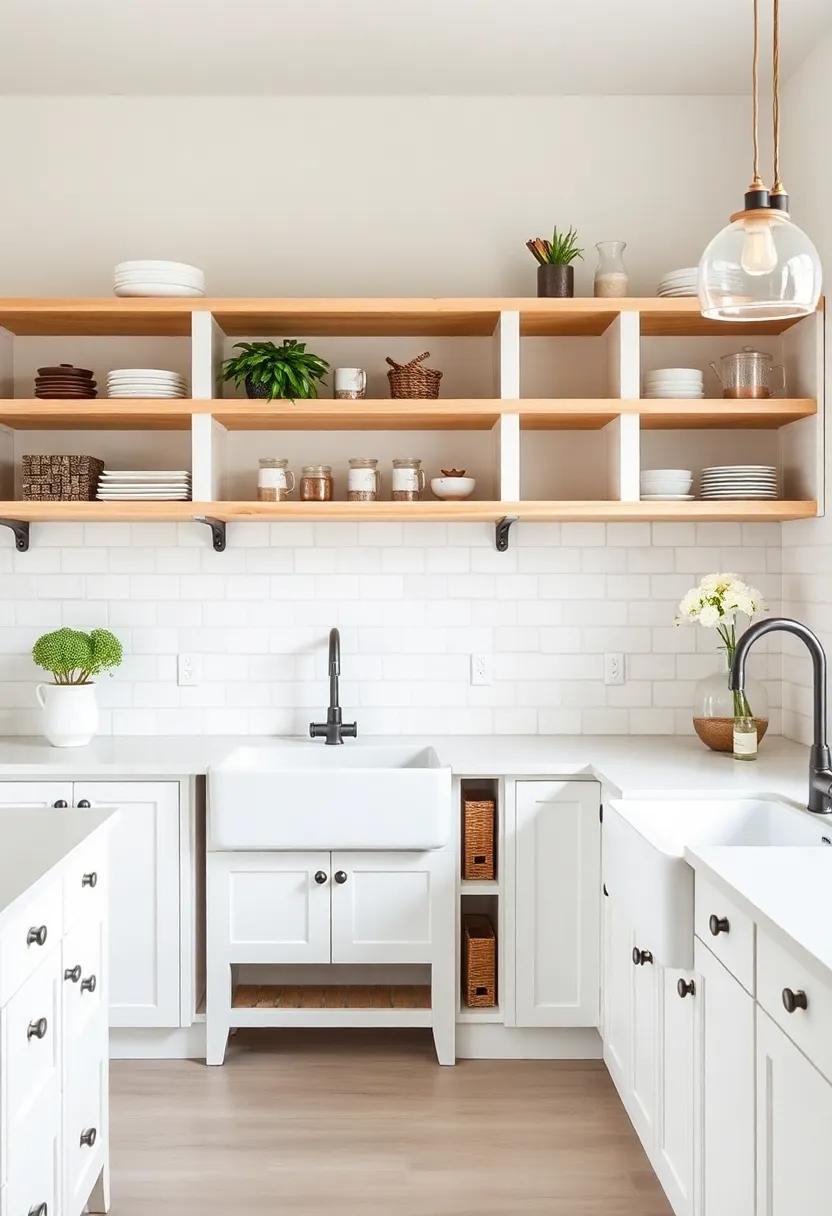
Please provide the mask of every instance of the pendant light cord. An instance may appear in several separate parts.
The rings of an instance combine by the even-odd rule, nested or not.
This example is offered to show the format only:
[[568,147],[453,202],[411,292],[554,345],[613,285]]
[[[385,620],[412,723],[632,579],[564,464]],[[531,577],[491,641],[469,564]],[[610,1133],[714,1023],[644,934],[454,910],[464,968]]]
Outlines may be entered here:
[[753,0],[753,47],[752,70],[752,129],[753,151],[753,175],[750,190],[764,188],[759,169],[759,144],[758,123],[759,101],[758,93],[759,53],[759,0]]
[[780,38],[779,34],[780,20],[780,0],[773,0],[773,55],[772,64],[773,94],[772,107],[773,129],[773,152],[774,184],[771,190],[782,193],[784,189],[780,174]]

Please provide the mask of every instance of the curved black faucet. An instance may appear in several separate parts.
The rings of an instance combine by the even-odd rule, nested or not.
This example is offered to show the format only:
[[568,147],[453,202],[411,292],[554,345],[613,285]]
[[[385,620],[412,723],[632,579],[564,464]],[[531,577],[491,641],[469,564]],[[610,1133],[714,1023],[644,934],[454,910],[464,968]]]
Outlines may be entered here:
[[832,814],[832,757],[827,739],[827,659],[822,645],[816,634],[805,625],[789,618],[769,618],[751,625],[738,641],[730,675],[730,689],[744,692],[746,660],[749,649],[757,639],[770,632],[781,631],[790,633],[802,640],[810,651],[813,667],[813,704],[814,738],[810,753],[809,794],[807,804],[809,811],[821,814]]
[[330,687],[330,700],[325,723],[310,723],[310,737],[315,738],[324,737],[327,745],[341,745],[346,737],[357,738],[357,723],[342,723],[342,712],[339,702],[340,646],[340,636],[338,628],[332,628],[329,637],[329,657],[328,664]]

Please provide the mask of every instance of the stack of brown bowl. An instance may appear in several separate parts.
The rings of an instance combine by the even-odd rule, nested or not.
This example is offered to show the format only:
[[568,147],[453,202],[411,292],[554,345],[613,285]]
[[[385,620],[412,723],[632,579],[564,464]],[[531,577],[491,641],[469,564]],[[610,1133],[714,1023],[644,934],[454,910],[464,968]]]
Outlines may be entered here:
[[95,398],[97,394],[96,384],[91,370],[77,368],[70,364],[62,364],[58,366],[38,368],[35,380],[35,394],[36,398],[57,399],[84,399]]

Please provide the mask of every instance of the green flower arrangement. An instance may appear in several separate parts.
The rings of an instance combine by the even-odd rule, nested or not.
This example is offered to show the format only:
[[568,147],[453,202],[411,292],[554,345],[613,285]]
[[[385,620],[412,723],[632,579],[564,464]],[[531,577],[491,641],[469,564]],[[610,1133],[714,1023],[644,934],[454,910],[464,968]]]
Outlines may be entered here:
[[104,671],[119,667],[123,658],[123,647],[119,640],[109,631],[97,628],[89,633],[63,628],[41,636],[33,646],[32,657],[37,665],[53,675],[55,685],[82,685],[91,683],[93,677]]

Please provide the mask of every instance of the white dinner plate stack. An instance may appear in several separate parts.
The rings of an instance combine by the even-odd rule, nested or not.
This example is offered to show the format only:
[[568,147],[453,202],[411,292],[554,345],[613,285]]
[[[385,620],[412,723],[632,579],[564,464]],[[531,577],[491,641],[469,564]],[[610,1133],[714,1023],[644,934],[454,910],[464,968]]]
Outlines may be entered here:
[[640,496],[643,501],[688,501],[695,497],[690,492],[693,482],[693,471],[684,469],[645,469],[640,474]]
[[204,272],[197,267],[183,263],[168,261],[137,260],[118,263],[114,269],[114,294],[121,297],[200,297],[206,294]]
[[701,370],[690,368],[663,368],[645,373],[643,391],[645,399],[699,399],[704,397],[704,376]]
[[105,469],[100,477],[97,492],[97,500],[110,502],[127,501],[185,501],[191,499],[191,474],[185,470],[117,470]]
[[694,266],[674,270],[667,273],[660,282],[657,289],[657,295],[661,297],[689,297],[697,295],[697,285],[698,267]]
[[187,396],[187,381],[181,374],[163,369],[141,368],[126,368],[109,371],[107,378],[108,398],[183,398]]
[[716,466],[703,469],[700,478],[700,495],[702,499],[719,500],[742,499],[754,500],[761,499],[776,499],[778,495],[777,470],[771,466]]

